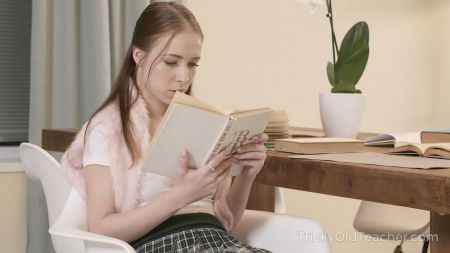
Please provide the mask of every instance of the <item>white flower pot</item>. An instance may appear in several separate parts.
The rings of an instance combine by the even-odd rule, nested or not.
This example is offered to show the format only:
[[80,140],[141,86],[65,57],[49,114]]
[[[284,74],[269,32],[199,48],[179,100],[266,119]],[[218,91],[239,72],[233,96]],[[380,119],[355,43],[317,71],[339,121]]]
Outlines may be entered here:
[[355,93],[321,93],[319,97],[320,109],[320,113],[323,129],[327,137],[339,137],[354,138],[357,136],[366,102],[366,98],[365,94]]

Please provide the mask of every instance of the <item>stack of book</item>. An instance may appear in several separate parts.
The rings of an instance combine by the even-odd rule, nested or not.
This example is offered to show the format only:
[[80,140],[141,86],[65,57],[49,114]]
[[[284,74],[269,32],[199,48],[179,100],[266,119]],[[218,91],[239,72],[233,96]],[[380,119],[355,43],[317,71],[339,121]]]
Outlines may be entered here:
[[269,139],[265,144],[268,150],[273,150],[274,148],[274,140],[279,139],[286,138],[290,137],[289,130],[289,121],[287,112],[283,110],[275,110],[272,115],[267,126],[266,127],[264,131],[269,137]]

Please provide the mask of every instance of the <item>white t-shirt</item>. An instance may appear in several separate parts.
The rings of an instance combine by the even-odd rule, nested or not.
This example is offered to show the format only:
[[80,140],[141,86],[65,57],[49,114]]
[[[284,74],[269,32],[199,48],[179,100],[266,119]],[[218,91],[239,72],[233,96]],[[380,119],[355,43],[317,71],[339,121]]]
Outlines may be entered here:
[[[91,131],[86,140],[86,145],[83,156],[83,167],[94,164],[106,166],[110,166],[110,162],[108,156],[108,138],[104,124],[97,124]],[[145,172],[142,181],[141,196],[142,204],[148,203],[164,192],[169,191],[173,184],[174,179],[153,173]],[[193,203],[179,210],[176,214],[200,212],[214,214],[212,195],[203,199]]]

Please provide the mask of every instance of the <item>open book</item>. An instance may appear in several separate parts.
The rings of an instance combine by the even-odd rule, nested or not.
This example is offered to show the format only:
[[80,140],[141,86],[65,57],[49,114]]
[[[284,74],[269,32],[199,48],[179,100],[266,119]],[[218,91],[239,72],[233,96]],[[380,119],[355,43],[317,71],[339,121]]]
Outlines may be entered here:
[[429,144],[407,143],[396,143],[394,148],[388,150],[386,153],[392,154],[419,155],[427,157],[450,159],[450,143],[439,143]]
[[[263,132],[272,114],[271,108],[263,108],[238,112],[227,114],[195,98],[180,92],[177,92],[171,102],[156,132],[151,141],[149,149],[145,158],[142,169],[146,171],[169,177],[174,178],[178,169],[181,152],[185,148],[189,153],[189,167],[194,168],[200,167],[225,148],[228,155],[235,153],[238,147],[250,142],[250,138],[255,135]],[[233,164],[229,175],[232,176],[238,175],[242,170],[242,166],[238,164]]]

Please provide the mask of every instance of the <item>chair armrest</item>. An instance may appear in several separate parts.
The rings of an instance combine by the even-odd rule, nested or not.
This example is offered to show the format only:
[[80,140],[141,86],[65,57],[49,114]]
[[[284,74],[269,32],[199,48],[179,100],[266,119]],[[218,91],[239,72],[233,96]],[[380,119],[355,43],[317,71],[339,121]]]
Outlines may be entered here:
[[53,238],[57,236],[59,240],[53,240],[54,244],[56,243],[62,245],[53,245],[57,248],[65,248],[64,252],[71,253],[71,251],[76,252],[80,252],[79,249],[84,247],[84,252],[89,253],[137,253],[129,244],[124,241],[114,238],[98,234],[93,233],[78,229],[74,228],[70,228],[58,227],[58,224],[54,224],[49,230],[49,232]]
[[240,222],[232,232],[233,236],[239,240],[252,246],[267,249],[276,253],[280,252],[285,253],[293,252],[324,253],[330,253],[330,249],[326,232],[320,224],[310,219],[301,217],[260,211],[246,210]]

